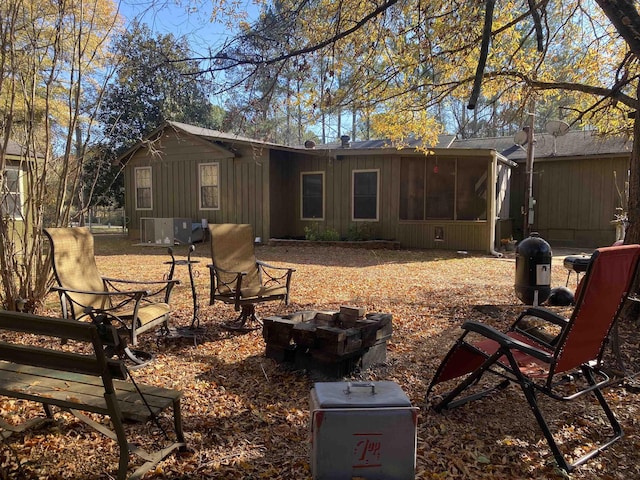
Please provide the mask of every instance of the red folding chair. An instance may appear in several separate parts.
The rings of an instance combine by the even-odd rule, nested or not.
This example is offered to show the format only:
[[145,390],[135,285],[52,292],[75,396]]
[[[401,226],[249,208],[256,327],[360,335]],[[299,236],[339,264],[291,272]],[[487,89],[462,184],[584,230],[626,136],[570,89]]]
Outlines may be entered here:
[[[442,398],[433,408],[439,412],[485,396],[489,393],[513,383],[520,385],[529,404],[559,466],[567,472],[584,463],[623,436],[623,431],[600,390],[612,381],[601,368],[602,358],[611,328],[618,315],[633,281],[640,256],[640,245],[600,248],[594,253],[576,298],[576,306],[570,318],[566,319],[549,310],[537,307],[529,308],[520,315],[506,333],[476,321],[467,321],[462,326],[464,332],[442,361],[428,389],[427,399],[436,384],[467,375],[461,383]],[[611,437],[572,463],[568,463],[560,450],[538,405],[536,397],[537,392],[559,401],[570,401],[589,393],[594,395],[609,421],[613,433]],[[494,374],[502,379],[497,385],[463,397],[456,398],[469,388],[477,384],[485,373]],[[558,331],[551,333],[540,325],[553,327]],[[478,337],[476,341],[471,341],[471,337]],[[573,375],[576,371],[583,375]]]

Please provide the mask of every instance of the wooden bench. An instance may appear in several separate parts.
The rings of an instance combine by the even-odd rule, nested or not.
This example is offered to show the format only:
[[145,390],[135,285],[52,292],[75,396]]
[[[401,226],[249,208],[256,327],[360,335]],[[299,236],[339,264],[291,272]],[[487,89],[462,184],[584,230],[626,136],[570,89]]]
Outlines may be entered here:
[[[0,434],[5,440],[13,434],[53,419],[53,406],[69,412],[93,428],[117,442],[119,447],[119,463],[117,478],[123,480],[127,477],[130,452],[140,457],[144,462],[129,478],[138,479],[176,449],[186,450],[180,411],[181,391],[139,384],[127,379],[128,373],[124,364],[116,358],[107,358],[104,346],[117,345],[119,338],[115,327],[111,325],[53,318],[0,310],[0,395],[37,402],[43,405],[45,416],[35,417],[16,427],[0,419]],[[123,421],[145,422],[154,418],[168,407],[172,407],[176,441],[167,439],[167,446],[149,453],[137,445],[128,442]],[[110,417],[110,428],[82,411]]]

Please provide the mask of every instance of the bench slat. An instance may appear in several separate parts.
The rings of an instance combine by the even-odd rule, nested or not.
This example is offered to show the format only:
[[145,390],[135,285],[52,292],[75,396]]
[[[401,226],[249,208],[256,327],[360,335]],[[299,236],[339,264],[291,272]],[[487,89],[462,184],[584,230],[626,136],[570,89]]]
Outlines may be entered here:
[[7,311],[0,310],[0,329],[4,330],[34,334],[45,335],[52,337],[63,338],[87,342],[91,342],[95,337],[95,328],[91,323],[72,320],[44,317],[27,313]]
[[[50,400],[50,404],[65,408],[72,408],[104,414],[109,413],[104,397],[104,387],[99,377],[90,376],[4,362],[0,362],[0,394],[41,402]],[[132,382],[114,381],[114,386],[120,410],[124,418],[139,421],[146,421],[152,416]],[[172,405],[173,401],[181,397],[181,392],[147,385],[138,385],[154,415]]]
[[69,371],[72,372],[98,376],[102,374],[103,369],[95,355],[86,355],[72,352],[58,351],[46,348],[12,344],[4,342],[0,342],[0,360],[38,367]]

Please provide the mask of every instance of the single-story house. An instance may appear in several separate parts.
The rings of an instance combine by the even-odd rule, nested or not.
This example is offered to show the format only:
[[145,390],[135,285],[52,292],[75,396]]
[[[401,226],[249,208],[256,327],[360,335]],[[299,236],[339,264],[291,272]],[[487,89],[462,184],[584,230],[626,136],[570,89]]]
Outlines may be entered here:
[[265,241],[271,238],[305,238],[305,229],[320,232],[331,231],[344,238],[355,230],[366,231],[373,238],[398,241],[405,248],[437,248],[492,252],[498,244],[505,225],[510,225],[509,177],[516,164],[492,148],[458,148],[452,136],[443,136],[427,155],[413,148],[398,149],[381,141],[343,142],[330,145],[293,147],[274,144],[175,122],[167,122],[119,158],[125,165],[125,197],[129,236],[144,243],[170,243],[178,236],[184,238],[184,229],[190,231],[191,223],[251,223],[256,236]]
[[[492,252],[499,248],[501,239],[526,237],[523,213],[524,198],[527,191],[526,148],[516,145],[513,137],[469,139],[441,136],[437,145],[426,154],[410,146],[400,150],[382,141],[343,142],[329,145],[285,146],[175,122],[167,122],[120,158],[125,164],[125,194],[129,236],[144,243],[173,243],[173,239],[191,240],[192,225],[211,223],[251,223],[262,242],[272,238],[304,238],[306,232],[331,232],[343,238],[361,230],[373,238],[399,241],[404,248],[436,248]],[[537,231],[553,246],[588,248],[611,244],[617,235],[612,220],[620,203],[619,192],[624,192],[632,143],[621,137],[600,137],[591,132],[575,131],[562,136],[536,133],[533,182],[534,214],[530,231]]]
[[[559,137],[548,133],[536,133],[534,147],[533,180],[533,196],[535,200],[532,231],[536,231],[553,246],[562,247],[591,248],[613,244],[616,239],[615,214],[621,212],[616,208],[625,207],[626,189],[632,144],[631,139],[624,136],[602,136],[593,131],[570,131]],[[514,137],[499,137],[457,140],[453,144],[458,148],[479,149],[491,148],[518,164],[518,168],[513,169],[510,188],[511,196],[510,210],[514,217],[513,234],[515,238],[521,239],[525,228],[523,216],[520,212],[524,209],[529,177],[526,167],[527,146],[521,147],[514,144]]]

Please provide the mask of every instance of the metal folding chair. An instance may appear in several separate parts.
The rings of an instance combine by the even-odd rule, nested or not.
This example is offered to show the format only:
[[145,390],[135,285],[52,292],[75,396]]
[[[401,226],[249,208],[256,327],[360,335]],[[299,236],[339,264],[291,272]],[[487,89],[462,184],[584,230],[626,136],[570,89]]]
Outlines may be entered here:
[[[575,308],[570,318],[566,319],[547,309],[534,307],[523,312],[505,334],[477,321],[467,321],[462,326],[464,332],[442,361],[428,389],[427,399],[436,384],[464,376],[464,380],[442,398],[433,408],[439,412],[485,396],[491,392],[514,383],[520,386],[559,466],[568,472],[585,462],[623,436],[623,432],[601,390],[612,381],[601,367],[603,353],[612,327],[627,296],[635,275],[640,254],[640,245],[600,248],[594,253],[578,293]],[[592,393],[607,417],[612,431],[612,436],[572,463],[566,461],[539,407],[536,396],[538,392],[558,401],[570,401]],[[496,385],[458,399],[461,394],[478,383],[486,372],[503,379]]]

